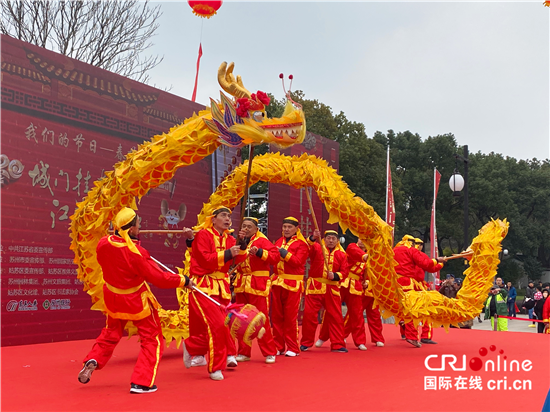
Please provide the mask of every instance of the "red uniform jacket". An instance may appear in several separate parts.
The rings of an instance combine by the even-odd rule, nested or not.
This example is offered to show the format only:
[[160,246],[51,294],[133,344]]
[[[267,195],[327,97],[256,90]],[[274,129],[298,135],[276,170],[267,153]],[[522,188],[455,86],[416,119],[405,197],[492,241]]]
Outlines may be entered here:
[[111,317],[119,319],[136,320],[144,319],[151,314],[151,306],[158,309],[159,305],[146,282],[151,283],[160,288],[170,288],[183,287],[185,283],[185,276],[162,271],[150,257],[149,253],[142,247],[138,241],[134,241],[141,256],[130,251],[127,246],[125,240],[118,236],[112,235],[103,237],[99,242],[97,248],[97,259],[103,270],[103,278],[105,282],[103,288],[106,311]]
[[411,284],[411,279],[420,284],[424,284],[424,271],[432,273],[439,271],[443,267],[443,263],[438,263],[435,259],[431,259],[424,253],[413,247],[399,246],[394,249],[395,256],[394,257],[398,264],[395,269],[398,276],[399,276],[398,281],[406,290]]
[[[324,258],[321,244],[317,242],[311,243],[310,252],[311,265],[310,267],[306,291],[306,294],[322,294],[326,293],[326,284],[330,285],[339,286],[340,282],[329,280]],[[325,247],[329,270],[338,275],[341,280],[348,276],[349,268],[347,261],[347,256],[345,252],[336,248],[330,251]]]
[[366,263],[362,257],[367,254],[355,243],[351,243],[347,248],[346,252],[349,269],[349,273],[340,286],[344,288],[349,288],[350,293],[356,295],[363,295],[363,290],[362,283],[365,279],[365,273]]
[[[550,323],[550,297],[548,297],[545,302],[542,313],[543,317],[543,322]],[[550,328],[548,329],[546,329],[546,333],[550,333]]]
[[[268,296],[270,291],[271,282],[270,277],[270,266],[279,264],[280,258],[280,254],[278,248],[273,245],[259,230],[250,240],[246,252],[246,260],[239,266],[234,284],[234,289],[235,293],[242,293],[244,292],[261,296]],[[254,246],[259,248],[259,255],[249,255],[249,250]]]
[[233,262],[238,263],[244,260],[246,256],[246,250],[241,250],[234,260],[232,258],[225,262],[225,252],[237,243],[235,238],[226,232],[220,234],[213,228],[203,229],[196,234],[192,244],[190,264],[190,274],[193,278],[198,288],[207,294],[216,296],[219,295],[224,299],[230,299],[231,295],[229,282],[228,269]]
[[282,237],[276,241],[275,246],[281,248],[288,250],[288,252],[284,259],[281,259],[276,268],[272,281],[272,285],[280,286],[290,291],[295,292],[300,292],[303,284],[303,278],[305,271],[305,265],[309,252],[309,247],[306,242],[294,236],[287,241],[285,237]]

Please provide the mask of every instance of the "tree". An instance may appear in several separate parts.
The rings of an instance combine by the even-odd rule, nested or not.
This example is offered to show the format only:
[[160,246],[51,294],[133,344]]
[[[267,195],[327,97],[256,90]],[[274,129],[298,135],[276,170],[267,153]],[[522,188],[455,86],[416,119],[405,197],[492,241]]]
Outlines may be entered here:
[[[462,172],[462,163],[455,160],[454,155],[463,151],[451,133],[424,138],[409,131],[396,133],[391,129],[386,133],[376,132],[371,140],[367,137],[363,123],[349,121],[342,111],[335,115],[330,106],[316,100],[307,99],[302,91],[292,93],[292,98],[303,106],[309,131],[340,142],[340,173],[351,190],[371,205],[380,216],[384,216],[386,150],[389,144],[396,212],[395,240],[400,239],[405,234],[411,234],[424,240],[425,244],[429,243],[431,209],[433,198],[433,185],[434,167],[442,174],[436,207],[439,255],[461,252],[469,245],[463,245],[463,221],[464,215],[463,194],[455,198],[446,183],[456,167]],[[508,235],[503,242],[503,248],[509,249],[511,257],[500,264],[498,270],[507,280],[514,281],[526,273],[535,278],[540,276],[541,267],[550,267],[550,177],[550,161],[518,160],[492,153],[488,154],[477,153],[470,155],[469,171],[469,240],[473,239],[481,227],[492,219],[507,218],[510,223]],[[453,260],[446,265],[442,273],[461,274],[466,268],[462,260]],[[278,117],[283,113],[284,103],[273,98],[267,109],[269,117]],[[356,240],[348,234],[348,240]]]
[[148,0],[142,3],[136,0],[98,1],[84,0],[58,1],[5,0],[1,2],[2,16],[0,22],[0,31],[4,34],[57,52],[76,59],[142,82],[149,81],[148,71],[158,65],[163,59],[157,55],[141,58],[141,54],[153,45],[150,40],[159,26],[157,22],[161,15],[160,6],[150,7]]

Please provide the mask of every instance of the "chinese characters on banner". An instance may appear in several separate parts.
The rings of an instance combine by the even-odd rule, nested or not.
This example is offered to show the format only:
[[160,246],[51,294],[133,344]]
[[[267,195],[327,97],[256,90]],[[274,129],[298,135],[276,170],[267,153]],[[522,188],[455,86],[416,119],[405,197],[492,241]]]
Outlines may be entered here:
[[[104,135],[94,132],[20,114],[15,114],[8,119],[5,115],[3,122],[2,151],[20,162],[23,168],[22,176],[2,186],[2,300],[6,302],[2,307],[4,329],[3,338],[6,343],[23,343],[15,339],[10,341],[9,325],[25,323],[20,317],[33,313],[64,312],[60,316],[76,319],[82,310],[79,321],[85,323],[87,318],[102,319],[100,312],[90,312],[91,302],[77,276],[74,254],[70,249],[69,218],[75,211],[76,203],[82,201],[96,180],[100,179],[105,171],[112,170],[114,164],[124,159],[126,153],[136,148],[137,143]],[[153,190],[140,201],[139,207],[142,229],[174,229],[193,225],[202,205],[210,195],[210,165],[204,160],[197,164],[178,171],[173,179]],[[181,266],[186,247],[177,234],[158,235],[146,234],[141,237],[144,246],[171,267]],[[177,309],[177,300],[174,291],[155,289],[156,294],[165,308]],[[185,190],[193,183],[202,182],[193,190]]]

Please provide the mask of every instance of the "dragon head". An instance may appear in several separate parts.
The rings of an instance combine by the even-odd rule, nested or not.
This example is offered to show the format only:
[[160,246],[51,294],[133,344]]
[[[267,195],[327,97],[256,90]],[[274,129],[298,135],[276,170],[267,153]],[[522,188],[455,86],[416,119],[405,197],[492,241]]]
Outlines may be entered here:
[[282,147],[287,147],[303,142],[306,132],[305,116],[301,106],[294,102],[287,94],[287,101],[283,115],[279,118],[268,118],[265,108],[270,103],[270,99],[265,92],[250,93],[244,86],[241,77],[233,75],[234,63],[223,62],[218,71],[218,80],[221,87],[234,98],[231,99],[221,91],[221,102],[216,102],[211,98],[211,105],[212,119],[204,120],[209,129],[218,135],[221,143],[230,146],[238,147],[250,144],[272,143]]

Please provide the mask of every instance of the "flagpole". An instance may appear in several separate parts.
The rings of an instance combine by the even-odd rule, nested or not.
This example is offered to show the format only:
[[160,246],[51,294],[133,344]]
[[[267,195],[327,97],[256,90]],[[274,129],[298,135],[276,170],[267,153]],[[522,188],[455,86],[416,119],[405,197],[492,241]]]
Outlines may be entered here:
[[387,224],[388,222],[388,217],[389,219],[388,212],[388,205],[389,199],[388,195],[389,183],[389,174],[388,172],[389,168],[390,152],[390,148],[388,143],[387,152],[387,156],[386,175],[386,196],[385,215],[385,220]]

